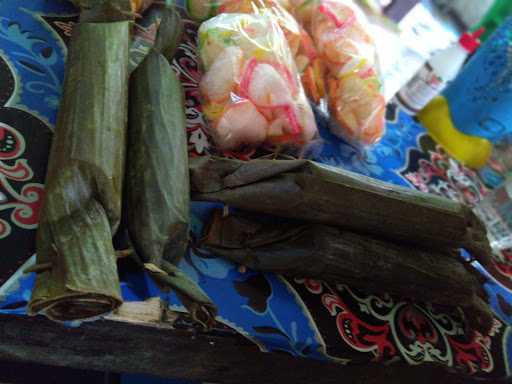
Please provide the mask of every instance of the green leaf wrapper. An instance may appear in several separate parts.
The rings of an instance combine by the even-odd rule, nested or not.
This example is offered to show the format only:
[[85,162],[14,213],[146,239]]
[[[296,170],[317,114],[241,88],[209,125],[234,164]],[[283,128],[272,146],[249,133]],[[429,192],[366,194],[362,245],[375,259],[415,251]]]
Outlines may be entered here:
[[[345,283],[370,290],[379,292],[383,289],[389,293],[447,305],[467,304],[480,285],[476,278],[467,271],[460,262],[451,256],[376,239],[344,230],[337,227],[285,220],[271,220],[244,213],[233,214],[223,217],[220,211],[215,213],[203,237],[202,244],[214,253],[227,258],[237,263],[259,270],[279,273],[294,277],[305,277],[325,280],[334,283]],[[450,291],[450,295],[446,295],[446,290]]]
[[321,279],[334,284],[347,284],[352,287],[379,294],[384,291],[402,298],[451,306],[462,306],[476,328],[489,330],[492,323],[492,314],[489,307],[480,297],[485,297],[484,291],[475,275],[465,268],[462,262],[448,254],[389,242],[347,231],[337,227],[285,219],[271,219],[254,214],[240,213],[223,216],[221,211],[216,211],[202,238],[202,245],[211,252],[237,263],[264,272],[274,272],[292,277]]
[[485,265],[489,264],[491,253],[484,226],[467,206],[444,198],[381,182],[364,176],[305,160],[253,160],[248,162],[210,157],[191,158],[191,186],[194,200],[217,201],[245,210],[336,226],[377,237],[431,249],[448,250],[464,248]]
[[175,11],[168,10],[161,23],[154,48],[134,72],[131,77],[129,135],[125,212],[131,241],[138,256],[157,283],[164,288],[175,290],[193,317],[206,328],[212,325],[215,314],[215,307],[205,293],[174,266],[185,254],[188,243],[190,194],[188,164],[188,152],[185,121],[184,99],[182,87],[168,61],[172,58],[181,36],[182,27],[181,20]]
[[128,20],[132,20],[135,18],[136,14],[144,5],[141,0],[71,0],[73,4],[81,9],[80,22],[111,22]]
[[112,243],[112,235],[118,227],[121,215],[121,195],[124,171],[128,90],[128,68],[130,33],[130,22],[109,23],[81,23],[75,27],[71,44],[61,106],[51,150],[46,183],[46,197],[42,208],[37,238],[37,263],[40,267],[28,309],[30,314],[44,313],[52,319],[61,320],[81,319],[104,314],[119,306],[122,302],[116,264],[116,258]]

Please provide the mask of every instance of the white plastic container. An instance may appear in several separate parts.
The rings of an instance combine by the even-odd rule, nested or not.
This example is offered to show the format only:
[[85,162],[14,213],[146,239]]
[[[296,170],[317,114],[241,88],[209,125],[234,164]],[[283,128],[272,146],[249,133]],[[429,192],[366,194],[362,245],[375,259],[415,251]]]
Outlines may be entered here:
[[443,50],[435,54],[402,89],[398,92],[397,97],[399,103],[403,106],[405,110],[412,114],[416,114],[421,110],[436,96],[445,88],[449,81],[453,80],[458,74],[469,54],[473,53],[480,45],[478,38],[485,30],[481,29],[472,33],[467,32],[462,35],[458,42]]

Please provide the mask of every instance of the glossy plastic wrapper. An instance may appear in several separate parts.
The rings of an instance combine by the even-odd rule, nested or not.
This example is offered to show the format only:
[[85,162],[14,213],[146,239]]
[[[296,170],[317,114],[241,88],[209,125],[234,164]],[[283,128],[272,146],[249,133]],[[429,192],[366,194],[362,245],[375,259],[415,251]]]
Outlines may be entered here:
[[377,68],[377,60],[375,46],[369,32],[369,26],[362,11],[351,0],[331,0],[303,1],[292,0],[292,8],[295,16],[313,39],[317,60],[302,76],[308,95],[317,103],[326,96],[331,116],[335,122],[331,129],[334,134],[359,144],[368,145],[375,143],[383,136],[385,129],[385,100],[380,90],[381,86]]
[[210,132],[219,150],[236,150],[244,146],[255,147],[262,145],[285,145],[301,146],[311,141],[317,133],[315,120],[301,83],[288,42],[275,17],[265,14],[257,14],[223,13],[203,23],[199,30],[199,51],[204,73],[200,85],[203,102],[203,111],[209,122]]
[[274,18],[283,31],[295,61],[298,70],[301,75],[316,56],[316,52],[311,39],[307,33],[290,13],[291,8],[289,1],[283,0],[187,0],[187,9],[191,17],[198,21],[203,21],[209,18],[222,13],[238,13],[266,15]]

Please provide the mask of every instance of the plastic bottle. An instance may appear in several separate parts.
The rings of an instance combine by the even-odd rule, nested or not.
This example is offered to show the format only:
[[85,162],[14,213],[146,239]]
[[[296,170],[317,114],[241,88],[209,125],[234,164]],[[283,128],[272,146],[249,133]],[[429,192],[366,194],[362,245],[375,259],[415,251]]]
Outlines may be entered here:
[[436,96],[441,93],[449,81],[453,80],[459,72],[463,65],[469,54],[473,53],[480,45],[479,37],[484,31],[483,27],[472,33],[467,32],[462,35],[457,43],[435,54],[402,89],[398,92],[397,97],[399,103],[403,106],[405,110],[412,114],[416,114],[421,110]]
[[512,134],[512,91],[512,17],[508,17],[464,66],[459,74],[441,94],[437,96],[422,110],[417,114],[417,118],[436,142],[441,145],[448,154],[465,165],[479,170],[486,165],[492,153],[493,143],[497,143]]
[[485,138],[464,133],[456,127],[452,119],[452,115],[448,101],[444,96],[436,96],[418,115],[418,119],[422,125],[426,128],[430,136],[445,149],[448,154],[463,164],[471,168],[479,169],[485,166],[492,152],[492,143]]
[[487,234],[492,248],[496,250],[500,250],[512,248],[512,177],[509,176],[501,186],[492,191],[474,208],[474,212],[485,223],[487,230]]

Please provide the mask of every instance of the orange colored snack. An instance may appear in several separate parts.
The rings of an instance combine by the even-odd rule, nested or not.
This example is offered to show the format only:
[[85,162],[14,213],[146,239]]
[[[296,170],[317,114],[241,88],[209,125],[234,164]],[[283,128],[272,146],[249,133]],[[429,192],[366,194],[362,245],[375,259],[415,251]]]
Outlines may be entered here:
[[363,22],[364,16],[350,0],[292,0],[297,18],[302,22],[312,37],[318,57],[313,63],[313,70],[316,63],[323,63],[314,72],[308,68],[302,78],[310,98],[316,102],[322,97],[323,79],[329,84],[328,103],[331,115],[339,125],[332,130],[335,135],[366,145],[373,144],[381,138],[385,131],[385,101],[380,91],[380,82],[376,68],[377,64],[374,43]]

